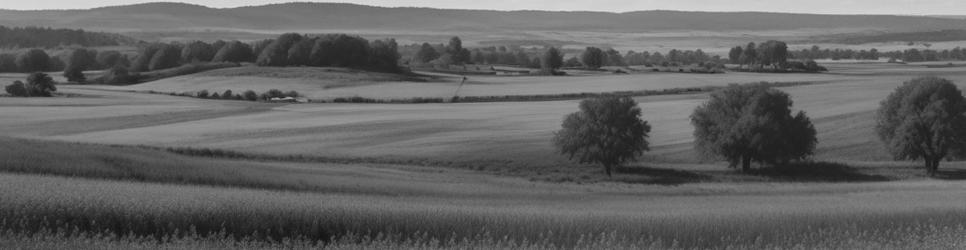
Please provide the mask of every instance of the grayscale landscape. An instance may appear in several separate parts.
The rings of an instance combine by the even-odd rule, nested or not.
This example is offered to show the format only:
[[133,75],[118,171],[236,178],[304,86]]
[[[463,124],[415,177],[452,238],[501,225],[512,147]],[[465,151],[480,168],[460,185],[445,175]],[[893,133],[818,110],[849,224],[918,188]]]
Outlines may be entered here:
[[801,14],[758,10],[731,12],[700,9],[596,11],[444,9],[432,7],[383,7],[349,3],[308,2],[226,7],[164,2],[95,7],[26,8],[0,3],[0,149],[0,249],[964,249],[966,243],[966,101],[960,89],[966,86],[966,9],[935,13]]

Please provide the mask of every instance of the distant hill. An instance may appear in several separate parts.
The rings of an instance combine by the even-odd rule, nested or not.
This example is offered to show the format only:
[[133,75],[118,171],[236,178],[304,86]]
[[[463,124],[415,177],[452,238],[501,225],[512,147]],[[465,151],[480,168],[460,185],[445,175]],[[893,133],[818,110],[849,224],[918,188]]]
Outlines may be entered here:
[[478,31],[580,31],[643,32],[677,30],[717,31],[736,30],[752,30],[838,29],[849,28],[901,32],[963,28],[966,24],[966,20],[947,18],[916,16],[863,15],[826,15],[747,12],[711,12],[643,11],[620,13],[594,12],[507,11],[438,9],[424,8],[389,8],[337,3],[292,3],[221,9],[178,3],[149,3],[144,4],[98,8],[86,10],[52,10],[28,11],[0,10],[0,25],[15,26],[45,26],[120,31],[202,28],[260,30],[365,30]]

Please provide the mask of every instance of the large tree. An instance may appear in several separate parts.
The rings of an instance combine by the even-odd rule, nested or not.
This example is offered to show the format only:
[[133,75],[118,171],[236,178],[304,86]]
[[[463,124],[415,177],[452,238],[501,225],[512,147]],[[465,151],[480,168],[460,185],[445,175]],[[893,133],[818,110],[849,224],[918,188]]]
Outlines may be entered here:
[[156,53],[154,53],[148,65],[148,70],[153,71],[171,68],[176,67],[180,65],[181,58],[181,54],[182,49],[178,46],[169,44],[162,44]]
[[66,66],[63,74],[67,79],[68,81],[81,83],[87,80],[82,71],[88,70],[96,61],[94,55],[97,53],[92,53],[84,49],[73,49],[68,55],[66,61]]
[[801,110],[793,117],[791,111],[792,102],[787,94],[779,90],[770,88],[765,84],[751,84],[747,85],[732,85],[711,94],[710,100],[698,107],[690,117],[695,128],[695,149],[708,156],[719,157],[728,161],[731,168],[741,165],[743,171],[749,170],[752,162],[775,164],[785,163],[792,160],[802,159],[812,154],[817,143],[815,129],[808,117]]
[[28,96],[32,96],[47,97],[52,96],[52,92],[57,90],[55,84],[56,84],[50,76],[44,73],[40,72],[36,72],[31,74],[26,78],[27,82],[25,85],[27,92]]
[[440,57],[440,55],[433,46],[428,43],[423,43],[415,56],[414,61],[418,63],[427,63],[436,59]]
[[600,48],[592,47],[587,47],[581,55],[581,61],[585,67],[592,69],[597,69],[603,66],[605,59],[605,53]]
[[541,59],[541,68],[548,73],[552,74],[558,69],[563,66],[563,54],[556,48],[550,46],[544,54]]
[[739,64],[739,68],[741,63],[742,65],[741,58],[741,57],[743,53],[743,49],[741,46],[737,46],[732,48],[729,52],[729,62],[733,64]]
[[223,45],[214,56],[212,60],[214,62],[233,62],[237,63],[242,62],[251,62],[255,60],[255,56],[251,47],[247,44],[237,41],[233,41]]
[[786,42],[771,40],[761,44],[758,48],[758,62],[763,66],[768,65],[772,65],[776,69],[781,66],[787,63],[788,54],[788,50]]
[[15,62],[20,72],[35,72],[44,71],[50,68],[50,63],[51,59],[49,55],[43,50],[39,49],[32,49],[18,55]]
[[265,47],[258,55],[256,62],[259,66],[285,66],[289,65],[287,61],[290,48],[300,41],[305,38],[301,35],[296,33],[287,33],[281,35]]
[[641,119],[642,112],[632,97],[608,96],[584,100],[579,104],[579,111],[565,116],[561,130],[555,133],[553,141],[559,152],[581,163],[602,164],[608,176],[612,175],[612,169],[625,162],[634,160],[645,151],[649,150],[649,144],[647,138],[651,128],[649,124]]
[[183,63],[206,62],[211,61],[217,51],[213,46],[207,43],[200,41],[194,41],[184,46],[181,52],[181,60]]
[[876,130],[880,138],[885,144],[890,153],[897,159],[901,160],[910,159],[924,159],[927,174],[934,175],[938,168],[940,161],[951,153],[962,154],[966,149],[966,102],[961,92],[954,83],[946,79],[935,77],[920,77],[907,82],[900,86],[882,102],[876,117]]

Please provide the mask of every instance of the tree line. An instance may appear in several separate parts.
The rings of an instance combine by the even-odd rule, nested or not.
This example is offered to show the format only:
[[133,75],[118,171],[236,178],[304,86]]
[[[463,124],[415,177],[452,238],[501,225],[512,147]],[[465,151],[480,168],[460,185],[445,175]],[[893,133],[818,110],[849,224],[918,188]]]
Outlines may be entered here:
[[117,34],[97,32],[88,32],[81,29],[55,29],[47,27],[12,27],[0,26],[0,48],[51,48],[61,46],[81,46],[85,47],[104,46],[115,46],[135,43],[134,39]]
[[[691,116],[691,123],[694,127],[694,150],[707,157],[726,161],[729,167],[751,172],[753,163],[763,166],[781,167],[793,162],[807,161],[814,153],[818,141],[816,128],[804,111],[792,112],[793,103],[789,94],[763,83],[741,85],[733,84],[712,93],[707,101],[695,109]],[[923,160],[927,176],[936,175],[941,160],[966,156],[966,98],[951,80],[935,77],[920,77],[904,83],[882,101],[875,117],[876,125],[873,129],[895,160]],[[651,131],[650,124],[642,119],[642,111],[633,97],[612,95],[583,100],[579,105],[579,111],[565,116],[559,131],[555,132],[552,141],[558,152],[580,163],[601,164],[608,176],[623,163],[635,160],[649,150],[648,135]]]
[[875,48],[867,50],[842,49],[838,48],[834,49],[824,48],[817,46],[811,46],[813,47],[790,52],[793,58],[810,59],[820,59],[843,60],[853,59],[856,60],[878,60],[881,58],[888,58],[892,61],[917,62],[944,61],[966,61],[966,49],[959,47],[948,49],[939,50],[910,48],[911,49],[888,51],[880,51]]

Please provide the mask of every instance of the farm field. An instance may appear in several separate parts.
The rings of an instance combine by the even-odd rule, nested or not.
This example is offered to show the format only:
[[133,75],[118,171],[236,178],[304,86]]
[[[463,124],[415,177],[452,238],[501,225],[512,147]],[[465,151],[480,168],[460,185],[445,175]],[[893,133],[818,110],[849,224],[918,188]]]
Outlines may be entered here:
[[[644,74],[556,77],[473,77],[461,92],[497,95],[569,93],[570,88],[595,92],[671,88],[685,86],[701,87],[761,81],[814,83],[783,88],[795,102],[794,110],[806,110],[819,132],[816,165],[782,171],[815,171],[814,176],[764,171],[744,175],[695,155],[689,113],[708,98],[706,93],[636,97],[652,128],[650,153],[606,179],[599,167],[575,165],[553,151],[549,141],[565,114],[576,111],[578,100],[522,102],[410,104],[289,104],[201,99],[130,91],[161,91],[169,84],[217,91],[220,86],[256,86],[260,81],[270,88],[301,87],[309,94],[351,89],[371,98],[391,91],[378,88],[395,84],[413,87],[412,97],[424,97],[430,86],[458,85],[456,76],[419,79],[357,74],[336,69],[307,72],[303,69],[269,70],[248,77],[216,71],[124,87],[61,85],[59,90],[71,96],[45,99],[0,98],[0,190],[0,216],[18,220],[0,222],[6,228],[52,221],[45,227],[20,231],[80,229],[84,232],[112,232],[102,235],[40,232],[42,236],[0,231],[0,246],[101,247],[268,248],[328,245],[334,248],[504,248],[577,248],[696,249],[719,248],[864,249],[963,248],[962,233],[966,233],[964,162],[945,162],[937,179],[924,177],[918,162],[891,162],[871,129],[878,103],[903,81],[919,75],[940,75],[966,87],[966,73],[954,68],[928,68],[921,65],[865,64],[831,64],[833,74]],[[181,153],[166,147],[230,150],[242,157]],[[194,78],[225,77],[223,82],[189,82]],[[259,81],[235,81],[256,76]]]
[[[963,183],[938,180],[909,180],[885,182],[819,183],[759,182],[723,183],[693,183],[669,186],[609,183],[589,184],[533,182],[517,178],[477,174],[471,171],[382,164],[313,164],[265,161],[257,162],[180,156],[151,149],[114,147],[0,138],[3,155],[0,177],[0,215],[14,219],[1,222],[3,227],[31,231],[17,226],[42,224],[65,233],[34,237],[8,232],[0,232],[0,244],[57,247],[137,246],[153,248],[184,245],[226,248],[253,248],[324,244],[353,248],[366,247],[381,249],[389,244],[407,248],[437,245],[460,248],[514,247],[595,249],[600,248],[698,249],[726,247],[741,248],[848,248],[852,249],[957,248],[966,244],[959,236],[966,228],[962,199],[966,194]],[[70,228],[96,232],[114,232],[102,235],[71,234]],[[158,246],[157,236],[174,237],[174,241]],[[283,238],[295,239],[284,243],[275,241]],[[25,175],[39,171],[45,175]],[[248,240],[225,240],[236,237]]]
[[[555,154],[549,144],[551,133],[558,128],[563,115],[575,111],[578,100],[566,101],[436,104],[401,105],[397,104],[298,104],[292,105],[210,100],[104,90],[118,87],[82,86],[61,86],[64,92],[77,93],[80,97],[25,101],[13,98],[0,98],[0,133],[17,137],[54,140],[171,147],[207,147],[268,154],[297,154],[344,157],[381,157],[451,161],[491,161],[530,166],[547,166],[565,163],[565,159]],[[467,84],[460,92],[505,95],[519,94],[524,88],[547,93],[564,92],[584,82],[583,90],[600,92],[633,89],[659,89],[681,86],[721,86],[730,83],[743,83],[762,79],[782,81],[816,81],[816,84],[782,88],[796,101],[793,108],[807,111],[819,130],[818,159],[857,161],[888,161],[871,129],[873,113],[879,102],[901,82],[922,74],[934,74],[949,78],[966,87],[966,72],[956,72],[957,68],[927,68],[916,65],[912,66],[849,64],[833,65],[835,73],[762,75],[733,73],[712,75],[684,74],[644,74],[567,77],[489,77],[471,81],[505,81],[499,84]],[[707,96],[698,94],[637,97],[654,131],[651,135],[652,151],[646,154],[644,162],[698,163],[690,145],[692,131],[688,116]],[[424,83],[397,82],[400,88],[420,88],[409,84],[458,84],[443,78],[440,82]],[[379,89],[391,83],[368,85],[373,96],[397,91]],[[124,88],[146,88],[166,84],[163,80]],[[285,89],[284,77],[281,84],[265,84],[267,88]],[[358,91],[360,87],[334,87],[338,89],[350,88]]]

